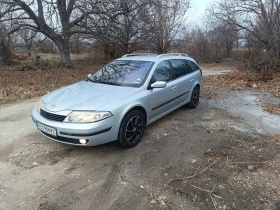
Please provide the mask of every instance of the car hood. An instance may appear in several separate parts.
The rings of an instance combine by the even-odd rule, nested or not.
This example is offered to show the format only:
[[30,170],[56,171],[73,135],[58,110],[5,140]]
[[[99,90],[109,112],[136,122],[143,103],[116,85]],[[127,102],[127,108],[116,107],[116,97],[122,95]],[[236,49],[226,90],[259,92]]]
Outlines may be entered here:
[[[66,110],[79,110],[83,111],[90,110],[97,110],[101,107],[119,98],[136,91],[136,88],[110,85],[82,81],[77,83],[64,87],[49,93],[42,98],[42,100],[45,105],[45,109],[50,111],[55,112]],[[106,109],[101,111],[107,111]]]

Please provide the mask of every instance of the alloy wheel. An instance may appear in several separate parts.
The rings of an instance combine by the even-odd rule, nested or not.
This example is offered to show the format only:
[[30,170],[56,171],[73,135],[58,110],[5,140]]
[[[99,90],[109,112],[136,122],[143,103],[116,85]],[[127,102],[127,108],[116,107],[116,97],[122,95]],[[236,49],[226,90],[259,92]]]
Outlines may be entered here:
[[126,140],[131,143],[137,142],[142,135],[144,128],[142,119],[138,116],[135,116],[131,118],[127,124],[125,134]]
[[199,88],[195,88],[194,93],[193,91],[192,103],[195,107],[198,103],[199,101]]

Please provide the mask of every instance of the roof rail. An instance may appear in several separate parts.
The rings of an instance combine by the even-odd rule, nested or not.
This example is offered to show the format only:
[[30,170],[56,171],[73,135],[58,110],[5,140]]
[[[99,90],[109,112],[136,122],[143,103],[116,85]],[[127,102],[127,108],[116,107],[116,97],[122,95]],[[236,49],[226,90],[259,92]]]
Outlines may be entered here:
[[135,53],[133,54],[126,54],[122,56],[122,58],[134,56],[140,56],[143,55],[141,56],[150,55],[158,55],[154,53]]
[[157,56],[157,58],[161,58],[161,57],[174,55],[188,57],[190,56],[188,54],[180,53],[167,53],[165,54],[161,54]]

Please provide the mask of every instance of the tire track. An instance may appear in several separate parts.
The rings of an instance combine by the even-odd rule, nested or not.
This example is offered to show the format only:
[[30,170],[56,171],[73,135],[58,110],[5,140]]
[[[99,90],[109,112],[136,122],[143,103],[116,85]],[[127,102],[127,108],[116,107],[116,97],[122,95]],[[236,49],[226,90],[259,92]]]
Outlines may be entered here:
[[140,209],[137,207],[141,207],[141,209],[149,209],[149,206],[146,206],[146,202],[144,200],[145,197],[149,196],[149,194],[143,190],[133,190],[134,194],[124,201],[125,200],[120,199],[114,204],[113,204],[111,208],[108,209],[113,210],[123,210]]
[[[114,190],[118,182],[117,181],[119,177],[122,166],[121,165],[116,163],[112,167],[112,169],[108,176],[106,178],[102,187],[101,186],[101,191],[97,194],[96,198],[98,199],[95,205],[94,204],[91,204],[90,209],[94,209],[103,210],[108,209],[108,205],[111,200],[114,196],[113,197]],[[97,198],[101,198],[99,199]]]

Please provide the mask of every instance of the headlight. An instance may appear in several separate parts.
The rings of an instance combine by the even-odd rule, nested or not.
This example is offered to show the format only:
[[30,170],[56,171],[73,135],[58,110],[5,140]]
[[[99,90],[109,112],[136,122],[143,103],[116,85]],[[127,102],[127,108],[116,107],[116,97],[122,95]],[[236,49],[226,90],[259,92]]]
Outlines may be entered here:
[[40,108],[42,101],[40,98],[36,103],[35,107],[36,107],[37,110],[40,114]]
[[90,112],[78,111],[74,111],[68,115],[65,119],[64,122],[68,122],[85,123],[90,123],[102,120],[112,116],[113,115],[109,112]]

